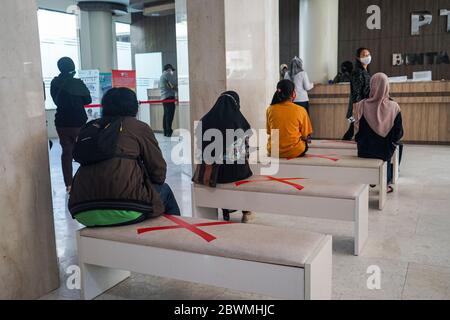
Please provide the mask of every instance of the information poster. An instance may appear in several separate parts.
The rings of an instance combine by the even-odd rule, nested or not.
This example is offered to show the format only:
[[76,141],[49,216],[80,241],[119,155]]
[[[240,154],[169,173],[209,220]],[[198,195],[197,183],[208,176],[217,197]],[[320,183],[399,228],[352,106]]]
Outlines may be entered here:
[[103,97],[106,92],[112,88],[112,73],[100,73],[100,84],[101,96]]
[[134,70],[113,70],[112,73],[112,83],[113,87],[117,88],[118,87],[124,87],[132,89],[134,91],[136,91],[137,84],[136,77],[136,71]]
[[100,82],[100,74],[99,70],[79,70],[78,73],[79,78],[83,81],[89,90],[91,94],[92,100],[92,104],[100,104],[101,99]]

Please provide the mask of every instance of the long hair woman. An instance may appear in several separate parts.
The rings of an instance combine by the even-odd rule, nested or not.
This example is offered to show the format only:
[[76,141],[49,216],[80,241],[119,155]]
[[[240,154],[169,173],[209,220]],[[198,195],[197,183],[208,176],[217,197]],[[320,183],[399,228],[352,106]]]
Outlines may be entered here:
[[[276,156],[272,154],[272,148],[273,144],[279,144],[279,158],[292,158],[301,157],[305,155],[308,149],[307,139],[312,135],[313,131],[310,119],[305,109],[299,107],[293,102],[296,98],[296,91],[294,83],[289,80],[283,80],[278,83],[271,105],[267,110],[267,134],[269,135],[268,148],[269,155]],[[272,135],[273,130],[279,130],[279,141],[275,141]]]

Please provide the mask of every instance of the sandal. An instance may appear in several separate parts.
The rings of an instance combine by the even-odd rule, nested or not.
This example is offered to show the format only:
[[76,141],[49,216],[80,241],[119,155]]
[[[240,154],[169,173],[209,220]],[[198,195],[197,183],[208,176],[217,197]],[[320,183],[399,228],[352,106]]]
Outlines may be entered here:
[[255,214],[252,212],[243,212],[242,218],[241,222],[245,224],[250,222],[254,220],[255,218]]
[[388,186],[387,193],[388,194],[390,194],[394,192],[394,188],[392,186]]

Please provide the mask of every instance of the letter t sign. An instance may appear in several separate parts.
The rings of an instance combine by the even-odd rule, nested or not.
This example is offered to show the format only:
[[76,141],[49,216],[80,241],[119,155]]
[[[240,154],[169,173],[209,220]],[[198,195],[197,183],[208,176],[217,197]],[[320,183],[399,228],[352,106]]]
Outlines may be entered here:
[[445,9],[441,9],[440,12],[440,16],[447,16],[447,32],[450,32],[450,10]]

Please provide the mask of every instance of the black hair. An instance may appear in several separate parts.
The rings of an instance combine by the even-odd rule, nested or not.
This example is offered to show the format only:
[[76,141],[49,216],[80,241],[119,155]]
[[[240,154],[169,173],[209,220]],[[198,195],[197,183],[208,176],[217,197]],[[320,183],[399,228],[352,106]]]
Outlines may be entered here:
[[274,95],[273,98],[271,105],[273,105],[284,102],[291,99],[292,95],[295,90],[295,84],[290,80],[284,79],[286,80],[281,80],[277,85],[277,90]]
[[103,117],[136,117],[139,107],[139,103],[135,92],[128,88],[112,88],[106,92],[102,100],[103,113]]
[[74,61],[69,57],[62,57],[57,63],[58,69],[59,69],[61,73],[70,73],[74,72],[76,67],[75,66]]
[[353,63],[350,61],[346,61],[342,63],[341,67],[341,71],[344,72],[348,72],[350,75],[353,71]]
[[370,52],[371,51],[367,48],[365,47],[361,47],[357,49],[355,57],[356,57],[356,65],[354,65],[358,68],[361,68],[362,70],[363,66],[360,60],[358,59],[361,57],[361,53],[366,50]]
[[166,64],[163,69],[163,71],[167,71],[170,70],[175,71],[177,70],[173,67],[174,66],[170,64]]

